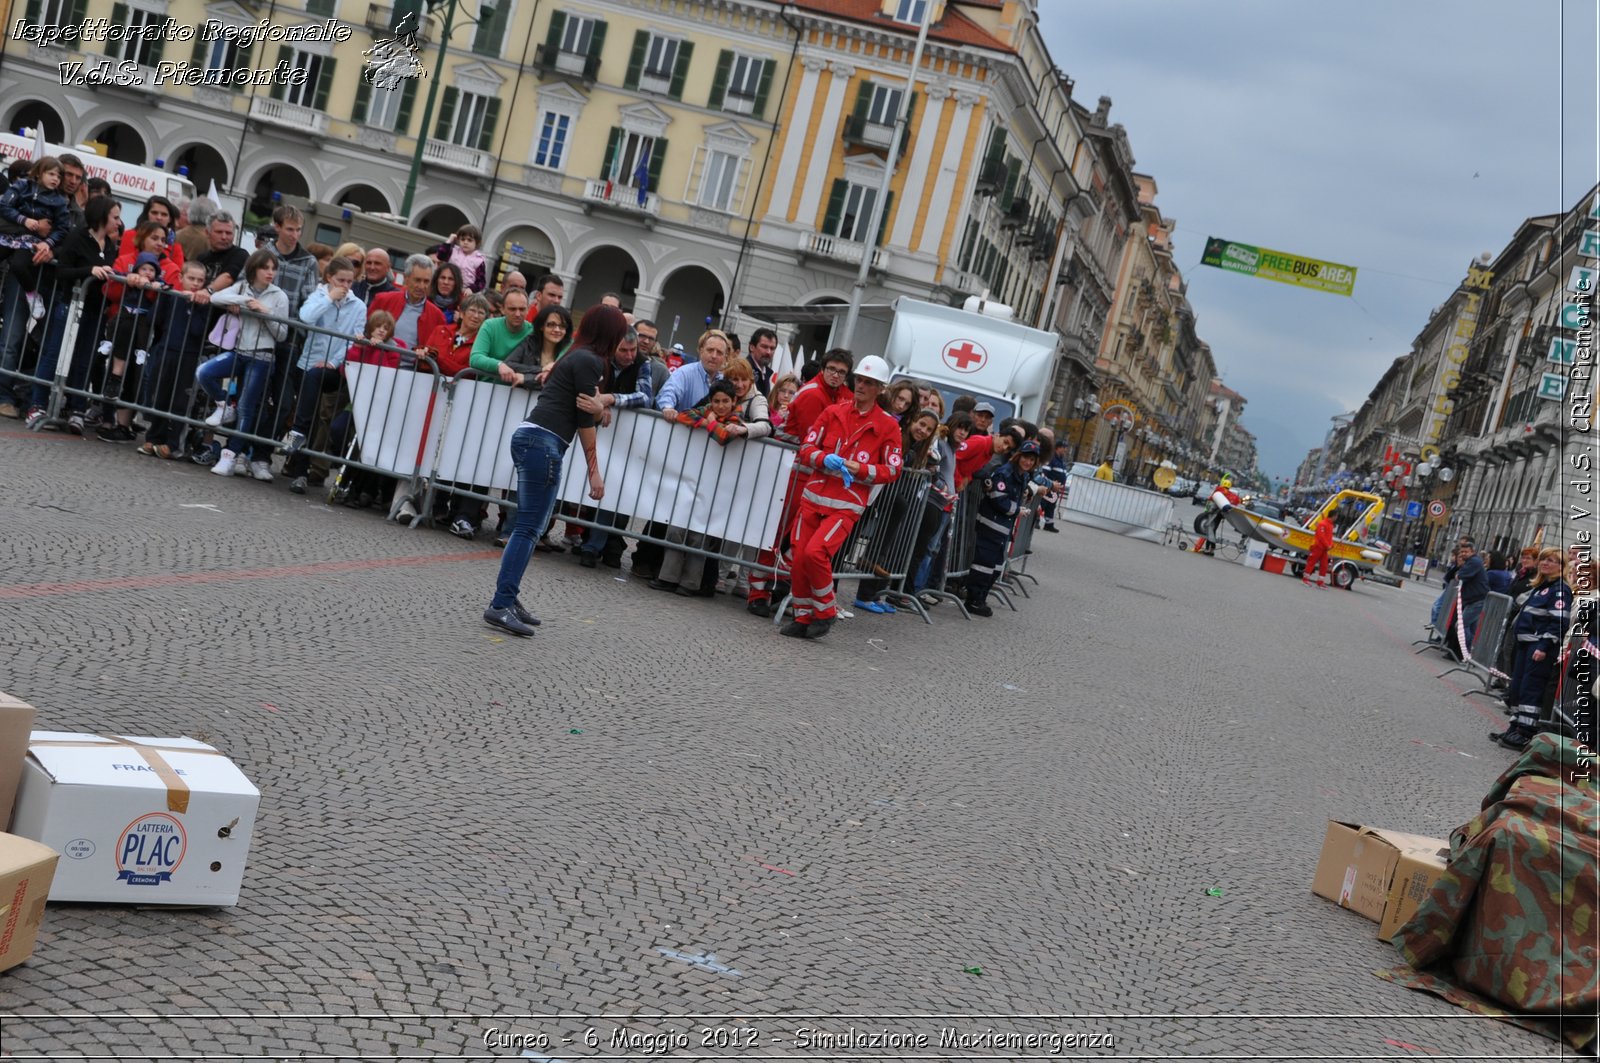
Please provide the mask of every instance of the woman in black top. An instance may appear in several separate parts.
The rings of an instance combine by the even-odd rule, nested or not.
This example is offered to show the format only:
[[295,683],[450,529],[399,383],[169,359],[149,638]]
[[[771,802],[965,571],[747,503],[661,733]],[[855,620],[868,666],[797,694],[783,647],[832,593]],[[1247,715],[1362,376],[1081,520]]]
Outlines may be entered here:
[[[540,400],[511,436],[510,449],[517,472],[517,510],[511,536],[505,548],[493,600],[484,613],[486,623],[519,636],[531,636],[539,622],[518,601],[521,580],[536,544],[550,521],[562,476],[562,461],[575,434],[583,447],[589,472],[589,496],[596,501],[604,497],[604,486],[595,451],[595,431],[601,407],[598,395],[611,389],[612,357],[628,328],[622,311],[601,304],[585,312],[571,347],[544,378]],[[537,386],[537,370],[530,365],[526,374],[514,371],[512,383],[520,387]]]
[[[43,422],[55,374],[74,286],[87,279],[91,281],[79,334],[95,340],[94,322],[104,320],[97,314],[91,316],[90,309],[99,306],[100,283],[112,276],[120,222],[120,206],[110,195],[91,198],[85,206],[85,223],[71,230],[55,250],[52,264],[41,271],[40,286],[49,314],[26,415],[30,429]],[[88,358],[75,358],[68,386],[81,388],[86,380]],[[81,434],[83,418],[74,412],[74,432]],[[74,411],[83,409],[83,398],[68,398]]]

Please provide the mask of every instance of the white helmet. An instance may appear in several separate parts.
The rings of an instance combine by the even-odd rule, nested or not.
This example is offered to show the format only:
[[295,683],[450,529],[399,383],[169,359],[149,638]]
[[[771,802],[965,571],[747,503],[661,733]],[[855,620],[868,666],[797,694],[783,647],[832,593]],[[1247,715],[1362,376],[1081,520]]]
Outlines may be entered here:
[[890,368],[883,358],[874,355],[870,355],[863,358],[854,370],[855,376],[885,384],[890,382]]

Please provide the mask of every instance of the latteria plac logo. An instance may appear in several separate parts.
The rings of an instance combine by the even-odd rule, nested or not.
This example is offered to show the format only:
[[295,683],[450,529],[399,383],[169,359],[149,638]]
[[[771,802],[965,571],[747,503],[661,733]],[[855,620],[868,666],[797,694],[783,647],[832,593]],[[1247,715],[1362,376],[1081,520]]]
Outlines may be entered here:
[[150,813],[135,820],[123,830],[117,842],[118,879],[129,885],[153,886],[168,882],[183,860],[186,848],[186,830],[176,818],[166,813]]

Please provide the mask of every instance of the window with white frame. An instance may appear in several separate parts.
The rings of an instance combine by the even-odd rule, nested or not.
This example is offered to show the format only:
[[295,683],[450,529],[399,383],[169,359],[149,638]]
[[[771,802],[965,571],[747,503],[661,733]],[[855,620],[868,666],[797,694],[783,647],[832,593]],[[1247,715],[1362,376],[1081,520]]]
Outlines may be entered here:
[[597,23],[596,19],[567,14],[560,45],[563,52],[587,56],[591,46]]
[[203,59],[204,69],[215,71],[227,71],[237,69],[240,65],[240,50],[237,38],[217,39],[210,44]]
[[765,63],[765,60],[743,55],[736,55],[730,68],[724,101],[725,109],[747,114],[753,112]]
[[898,4],[895,19],[900,22],[911,24],[920,24],[925,16],[928,0],[898,0]]
[[533,161],[536,166],[556,170],[561,169],[565,156],[565,150],[572,121],[570,115],[545,110],[536,143]]
[[616,183],[631,187],[638,187],[639,183],[636,177],[642,163],[647,173],[653,158],[655,140],[654,136],[631,132],[626,132],[619,146],[619,158],[615,159],[614,179]]
[[870,243],[873,235],[868,231],[877,194],[874,188],[849,182],[843,201],[837,229],[833,234],[842,239]]
[[643,76],[670,81],[674,73],[680,42],[674,39],[652,34],[646,50],[643,72]]
[[134,62],[144,66],[151,66],[159,49],[159,28],[164,21],[164,17],[153,12],[136,8],[124,8],[124,24],[120,29],[119,38],[108,43],[106,54],[113,60]]
[[394,131],[397,124],[404,94],[404,85],[396,85],[392,87],[382,87],[374,85],[371,90],[366,122],[370,126],[385,130]]
[[880,85],[873,85],[873,92],[867,115],[867,122],[874,124],[888,126],[893,125],[899,115],[903,93],[903,89]]
[[313,107],[318,86],[320,81],[324,57],[315,53],[297,49],[292,52],[288,62],[290,69],[302,70],[306,73],[303,80],[286,84],[284,88],[284,100],[288,103],[308,108]]
[[459,95],[446,139],[451,143],[464,147],[477,148],[482,134],[490,99],[487,95],[463,91]]
[[739,156],[719,150],[710,150],[707,155],[702,177],[699,201],[701,206],[720,211],[733,211],[740,172],[744,160]]

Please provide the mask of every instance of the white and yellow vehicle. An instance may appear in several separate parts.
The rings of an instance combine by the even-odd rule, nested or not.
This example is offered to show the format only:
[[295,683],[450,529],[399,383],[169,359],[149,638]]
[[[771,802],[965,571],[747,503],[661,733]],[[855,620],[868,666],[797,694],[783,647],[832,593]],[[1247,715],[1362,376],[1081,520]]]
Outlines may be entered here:
[[1390,553],[1390,547],[1375,540],[1371,527],[1382,517],[1384,502],[1380,496],[1363,491],[1343,490],[1331,496],[1305,527],[1286,518],[1274,518],[1253,512],[1243,505],[1232,505],[1220,492],[1211,498],[1223,511],[1227,522],[1246,537],[1264,542],[1276,549],[1295,556],[1295,574],[1300,573],[1313,545],[1315,522],[1325,515],[1334,521],[1335,535],[1329,554],[1333,583],[1349,590],[1358,578],[1365,578],[1383,563]]

